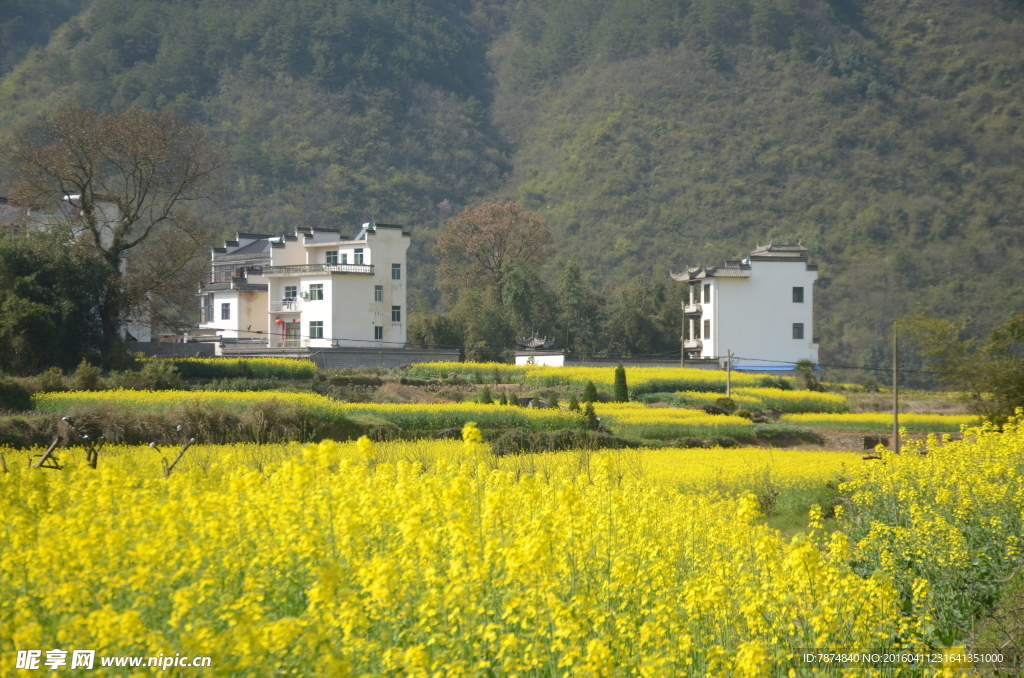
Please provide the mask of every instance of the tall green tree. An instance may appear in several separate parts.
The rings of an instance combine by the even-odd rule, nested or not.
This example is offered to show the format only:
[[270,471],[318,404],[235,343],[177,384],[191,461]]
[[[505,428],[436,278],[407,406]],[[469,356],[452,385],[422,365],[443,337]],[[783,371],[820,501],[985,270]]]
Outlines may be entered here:
[[598,348],[600,325],[600,303],[598,298],[584,280],[578,262],[572,258],[565,263],[559,274],[556,292],[557,299],[558,329],[557,339],[565,348],[580,354],[594,354]]
[[629,399],[628,388],[625,369],[621,361],[616,368],[614,375],[613,398],[614,402],[628,402]]
[[27,375],[52,365],[70,371],[84,356],[97,354],[100,344],[99,315],[102,298],[102,280],[95,272],[102,270],[103,263],[84,249],[69,247],[61,235],[26,231],[20,235],[0,234],[0,371]]

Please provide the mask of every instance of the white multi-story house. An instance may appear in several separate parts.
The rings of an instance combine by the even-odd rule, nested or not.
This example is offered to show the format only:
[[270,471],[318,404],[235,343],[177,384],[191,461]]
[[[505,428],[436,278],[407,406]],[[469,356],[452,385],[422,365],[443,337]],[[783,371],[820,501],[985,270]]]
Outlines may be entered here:
[[818,344],[813,333],[813,284],[817,276],[817,265],[807,263],[807,248],[800,245],[769,245],[754,249],[748,258],[738,261],[728,261],[722,267],[697,267],[680,274],[671,274],[672,279],[689,284],[689,293],[683,303],[684,319],[684,349],[686,359],[720,359],[732,352],[734,367],[791,369],[793,363],[806,359],[818,363]]
[[355,238],[346,238],[337,230],[315,229],[277,237],[243,234],[212,253],[210,279],[200,292],[202,302],[201,329],[213,330],[227,339],[260,341],[271,348],[363,347],[372,348],[402,348],[407,342],[406,257],[411,235],[399,225],[366,223]]

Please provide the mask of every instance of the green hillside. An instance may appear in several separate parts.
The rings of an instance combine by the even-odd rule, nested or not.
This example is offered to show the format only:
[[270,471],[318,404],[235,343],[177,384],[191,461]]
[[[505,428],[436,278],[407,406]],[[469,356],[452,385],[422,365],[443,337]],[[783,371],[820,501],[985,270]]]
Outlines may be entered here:
[[[816,309],[823,361],[884,363],[889,321],[909,311],[972,316],[980,333],[1024,305],[1022,222],[1024,218],[1024,4],[1007,0],[966,2],[902,0],[521,0],[463,1],[191,0],[93,0],[44,40],[25,32],[21,42],[1,53],[0,134],[65,97],[99,108],[166,107],[203,122],[234,160],[223,196],[207,210],[215,230],[281,230],[307,225],[399,220],[414,228],[414,285],[436,303],[428,245],[445,218],[485,199],[513,198],[544,215],[555,234],[557,254],[543,274],[551,282],[570,253],[595,283],[613,288],[642,272],[661,280],[672,269],[734,257],[762,242],[802,241],[822,267]],[[31,3],[52,22],[78,9],[72,1]],[[3,3],[6,18],[30,3]]]

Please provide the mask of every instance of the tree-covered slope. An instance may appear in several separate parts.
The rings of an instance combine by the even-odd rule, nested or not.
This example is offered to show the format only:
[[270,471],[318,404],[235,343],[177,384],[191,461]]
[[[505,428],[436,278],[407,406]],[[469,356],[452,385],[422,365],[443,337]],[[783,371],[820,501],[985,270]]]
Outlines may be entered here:
[[[1007,0],[968,2],[904,0],[391,0],[264,0],[254,3],[229,0],[91,0],[44,43],[28,35],[6,54],[25,56],[6,70],[0,90],[0,135],[65,97],[112,111],[134,105],[172,109],[207,124],[212,141],[229,151],[233,161],[222,198],[207,211],[215,229],[284,230],[303,225],[352,224],[368,219],[408,222],[415,232],[413,285],[436,301],[429,246],[440,222],[485,199],[514,198],[545,216],[555,234],[556,252],[544,274],[552,283],[564,258],[574,255],[593,281],[612,289],[643,272],[664,278],[669,270],[739,255],[761,242],[802,241],[821,265],[817,328],[827,361],[883,361],[889,321],[909,311],[975,316],[980,332],[1023,305],[1024,131],[1024,4]],[[52,18],[79,6],[52,0]]]
[[[515,150],[509,191],[550,218],[563,250],[577,253],[584,268],[618,280],[652,268],[656,273],[740,255],[760,241],[803,242],[822,265],[817,302],[818,328],[827,360],[881,360],[892,318],[921,309],[940,315],[971,314],[985,327],[1024,305],[1022,254],[1024,114],[1024,7],[1017,3],[891,2],[693,2],[673,14],[669,3],[528,1],[513,12],[513,27],[494,47],[499,86],[493,116]],[[656,32],[648,19],[656,15],[667,29]]]

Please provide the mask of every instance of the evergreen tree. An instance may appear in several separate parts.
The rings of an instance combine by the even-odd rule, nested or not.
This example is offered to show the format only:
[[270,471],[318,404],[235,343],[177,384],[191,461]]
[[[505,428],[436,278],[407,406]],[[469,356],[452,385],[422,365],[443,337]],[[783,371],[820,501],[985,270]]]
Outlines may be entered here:
[[586,419],[586,426],[588,430],[598,430],[600,427],[600,423],[598,419],[592,402],[588,402],[584,411],[584,415]]
[[553,390],[548,392],[549,408],[559,408],[559,402],[558,393]]
[[479,402],[482,404],[493,404],[493,400],[490,391],[489,387],[485,385],[479,393]]
[[569,399],[568,410],[577,412],[581,411],[580,405],[575,393],[571,393]]
[[613,402],[628,402],[629,398],[628,389],[624,365],[620,362],[615,371],[613,398]]
[[598,400],[597,390],[593,382],[588,380],[588,381],[584,390],[582,400],[585,402],[592,403]]
[[579,265],[574,259],[569,259],[559,274],[557,289],[557,341],[567,349],[584,354],[596,352],[599,328],[598,323],[600,304],[598,299],[584,281]]
[[499,400],[499,405],[506,406],[510,403],[509,402],[507,395],[505,391],[502,391],[501,396]]

